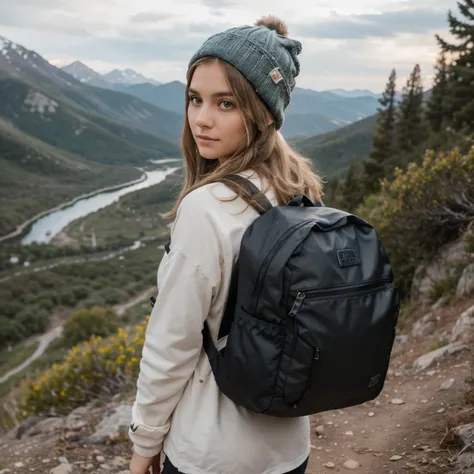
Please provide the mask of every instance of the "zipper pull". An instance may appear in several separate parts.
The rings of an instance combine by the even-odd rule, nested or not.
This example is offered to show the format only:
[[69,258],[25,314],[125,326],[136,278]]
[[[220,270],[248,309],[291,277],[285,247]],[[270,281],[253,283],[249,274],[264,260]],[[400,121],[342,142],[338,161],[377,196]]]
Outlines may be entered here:
[[300,308],[305,297],[305,293],[301,292],[298,291],[295,301],[290,311],[289,316],[293,318],[296,314]]

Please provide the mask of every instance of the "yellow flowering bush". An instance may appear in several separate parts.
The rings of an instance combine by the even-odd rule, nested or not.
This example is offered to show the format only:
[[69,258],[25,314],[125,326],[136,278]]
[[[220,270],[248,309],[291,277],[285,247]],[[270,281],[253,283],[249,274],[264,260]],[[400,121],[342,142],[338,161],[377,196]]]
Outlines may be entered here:
[[400,286],[408,293],[415,268],[422,259],[433,256],[440,246],[457,238],[474,219],[474,147],[464,154],[457,149],[446,152],[427,151],[421,164],[411,163],[404,172],[397,167],[393,181],[384,180],[379,195],[370,196],[355,212],[375,226],[388,251],[395,269],[395,275]]
[[137,325],[129,333],[120,327],[114,335],[107,338],[93,336],[88,340],[72,348],[68,353],[62,363],[53,365],[50,369],[37,378],[25,380],[21,385],[17,399],[21,411],[20,416],[24,418],[34,414],[67,414],[73,409],[99,397],[111,397],[134,385],[138,376],[140,359],[144,342],[146,327],[149,317],[144,325]]

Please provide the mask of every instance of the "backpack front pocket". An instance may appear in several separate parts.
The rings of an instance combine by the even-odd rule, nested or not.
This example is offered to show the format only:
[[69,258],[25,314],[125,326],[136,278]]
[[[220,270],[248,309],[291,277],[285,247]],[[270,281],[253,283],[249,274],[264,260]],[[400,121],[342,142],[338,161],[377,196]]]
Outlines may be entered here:
[[228,391],[233,394],[234,401],[256,412],[265,412],[271,405],[274,395],[274,390],[284,346],[285,338],[285,326],[269,323],[251,316],[242,308],[236,310],[234,322],[231,328],[224,354],[225,378],[225,388],[224,393]]
[[395,330],[396,316],[398,308],[393,286],[385,281],[374,281],[342,288],[306,290],[297,293],[293,307],[289,314],[291,318],[295,340],[284,382],[284,399],[286,406],[293,408],[299,413],[317,413],[322,409],[335,409],[375,398],[381,391],[388,366]]

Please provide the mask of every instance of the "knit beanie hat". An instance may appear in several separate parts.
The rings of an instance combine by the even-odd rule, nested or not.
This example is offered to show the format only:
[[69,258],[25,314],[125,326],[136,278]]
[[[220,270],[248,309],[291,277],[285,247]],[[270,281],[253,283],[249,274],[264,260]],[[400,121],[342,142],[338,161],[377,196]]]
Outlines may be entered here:
[[235,67],[252,85],[262,100],[272,112],[277,130],[284,124],[284,113],[290,102],[292,92],[295,86],[295,77],[300,73],[300,65],[297,57],[303,48],[300,42],[287,37],[288,31],[285,24],[276,17],[269,16],[261,19],[253,26],[244,26],[232,28],[212,36],[205,41],[189,62],[188,69],[200,58],[206,56],[213,56],[221,58]]

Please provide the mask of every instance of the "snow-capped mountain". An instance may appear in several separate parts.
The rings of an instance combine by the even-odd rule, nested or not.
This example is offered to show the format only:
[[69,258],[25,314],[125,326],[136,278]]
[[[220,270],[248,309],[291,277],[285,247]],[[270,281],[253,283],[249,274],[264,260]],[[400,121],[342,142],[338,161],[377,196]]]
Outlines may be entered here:
[[27,78],[34,82],[43,82],[47,77],[49,81],[64,84],[70,84],[76,82],[74,78],[52,65],[38,54],[35,51],[29,50],[20,45],[13,42],[0,35],[0,76],[6,74],[15,77]]
[[101,74],[95,71],[79,61],[76,61],[61,69],[73,76],[78,80],[84,83],[89,83],[94,80],[102,78]]
[[61,68],[61,69],[80,81],[91,85],[104,88],[117,89],[117,86],[128,86],[142,84],[161,85],[161,83],[152,79],[146,77],[129,68],[123,70],[115,69],[105,74],[101,74],[79,61],[74,62]]
[[36,62],[38,55],[13,42],[2,36],[0,36],[0,58],[5,62],[12,65],[12,66],[17,65],[19,61],[22,62],[29,60],[30,65],[33,66]]
[[147,83],[150,83],[154,85],[159,85],[162,84],[152,79],[147,78],[139,73],[129,68],[122,70],[116,69],[105,74],[101,77],[104,79],[115,84],[131,85]]

